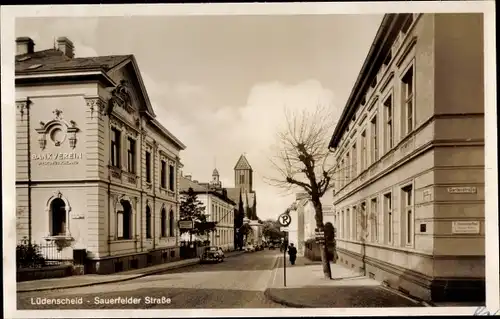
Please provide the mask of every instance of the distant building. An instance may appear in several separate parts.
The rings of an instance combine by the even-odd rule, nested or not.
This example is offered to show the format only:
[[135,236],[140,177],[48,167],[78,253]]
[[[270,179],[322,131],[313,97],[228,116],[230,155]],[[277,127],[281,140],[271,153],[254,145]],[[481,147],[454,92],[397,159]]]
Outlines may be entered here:
[[[203,240],[210,240],[211,245],[215,245],[221,247],[226,251],[230,250],[234,250],[235,246],[234,237],[234,214],[236,207],[236,203],[228,198],[226,189],[222,188],[222,185],[219,180],[218,171],[215,169],[213,173],[213,180],[209,183],[200,183],[192,179],[191,175],[181,176],[180,181],[181,195],[181,199],[185,197],[189,189],[192,188],[198,199],[205,207],[205,213],[207,217],[207,221],[217,222],[216,230],[206,237],[202,236],[196,239]],[[191,238],[187,232],[182,235],[182,240],[188,241]]]
[[63,37],[58,39],[56,48],[38,51],[34,50],[34,42],[29,38],[18,38],[15,65],[17,143],[16,148],[16,165],[17,241],[25,238],[32,243],[61,245],[61,255],[53,255],[56,249],[42,251],[46,258],[73,259],[73,249],[86,250],[88,259],[87,272],[105,274],[179,259],[177,223],[179,210],[177,173],[181,166],[179,153],[186,147],[157,120],[135,59],[133,55],[75,58],[73,42]]
[[237,203],[237,208],[240,201],[240,194],[241,198],[245,212],[245,216],[251,220],[258,220],[257,211],[257,204],[256,193],[253,189],[253,170],[245,156],[241,155],[234,168],[234,172],[235,182],[233,188],[227,188],[228,195],[233,201]]
[[340,263],[366,271],[369,276],[424,300],[485,300],[484,143],[484,73],[483,16],[478,13],[431,13],[425,14],[389,14],[385,15],[330,142],[337,161],[336,187],[333,202],[338,233],[337,248]]
[[[289,242],[293,242],[296,246],[298,255],[304,255],[306,241],[316,238],[316,234],[317,223],[315,218],[316,214],[313,204],[309,199],[306,193],[296,193],[296,200],[292,206],[296,209],[290,211],[292,221],[289,227]],[[330,212],[332,205],[323,205],[323,223],[331,222],[333,226],[333,220],[329,220],[329,217],[333,214]],[[324,196],[321,200],[323,202],[329,198],[328,196]]]

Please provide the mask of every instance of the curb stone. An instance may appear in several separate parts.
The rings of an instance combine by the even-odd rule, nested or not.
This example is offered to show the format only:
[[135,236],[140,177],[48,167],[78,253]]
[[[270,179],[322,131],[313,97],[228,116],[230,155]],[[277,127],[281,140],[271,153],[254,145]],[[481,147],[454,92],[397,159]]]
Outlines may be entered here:
[[287,307],[296,308],[315,308],[313,307],[308,305],[291,302],[276,296],[272,294],[271,289],[272,288],[267,288],[264,292],[265,297],[270,300],[276,303],[283,305]]
[[435,307],[429,303],[425,301],[412,296],[410,296],[401,292],[386,285],[380,285],[380,288],[384,289],[390,292],[400,296],[413,302],[414,303],[423,307]]
[[[114,283],[127,281],[144,277],[158,273],[171,270],[177,269],[194,265],[199,264],[199,260],[198,260],[184,264],[174,266],[164,269],[156,269],[156,270],[136,275],[132,275],[128,278],[123,278],[111,280],[94,282],[81,284],[75,284],[56,287],[31,288],[27,289],[17,289],[16,293],[22,293],[44,291],[66,289],[95,286],[98,285]],[[224,258],[229,258],[241,255],[242,254],[234,254]]]

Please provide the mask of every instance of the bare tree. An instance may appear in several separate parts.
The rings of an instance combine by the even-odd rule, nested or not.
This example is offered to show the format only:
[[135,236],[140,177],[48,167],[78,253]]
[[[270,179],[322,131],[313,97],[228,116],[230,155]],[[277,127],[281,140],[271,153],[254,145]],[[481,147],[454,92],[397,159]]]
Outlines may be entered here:
[[[332,115],[327,108],[318,104],[314,110],[303,110],[298,113],[285,111],[287,127],[278,134],[277,155],[270,161],[280,176],[276,178],[265,178],[269,184],[291,191],[295,188],[302,188],[309,196],[315,210],[315,216],[316,226],[320,231],[324,231],[323,214],[321,199],[324,194],[334,186],[335,167],[328,146],[329,137],[335,125]],[[320,244],[321,259],[325,278],[331,279],[331,271],[328,256],[326,241]]]

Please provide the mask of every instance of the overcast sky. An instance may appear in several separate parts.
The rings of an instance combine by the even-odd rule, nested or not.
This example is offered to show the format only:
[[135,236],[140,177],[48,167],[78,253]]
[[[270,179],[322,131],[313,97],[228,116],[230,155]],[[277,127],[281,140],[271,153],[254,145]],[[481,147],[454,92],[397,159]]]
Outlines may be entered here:
[[283,107],[296,108],[314,108],[318,101],[331,106],[335,113],[340,115],[381,21],[383,15],[291,15],[287,16],[214,16],[70,18],[25,18],[16,20],[16,37],[29,35],[35,42],[35,50],[52,48],[54,38],[65,36],[74,42],[76,57],[103,55],[134,54],[159,121],[181,140],[188,148],[181,153],[184,174],[190,174],[198,181],[210,181],[215,162],[224,187],[234,187],[233,168],[240,155],[245,153],[254,170],[254,187],[257,192],[257,213],[261,219],[275,218],[293,201],[293,195],[284,196],[281,191],[266,184],[262,177],[274,175],[269,162],[270,148],[275,142],[277,127],[285,121]]

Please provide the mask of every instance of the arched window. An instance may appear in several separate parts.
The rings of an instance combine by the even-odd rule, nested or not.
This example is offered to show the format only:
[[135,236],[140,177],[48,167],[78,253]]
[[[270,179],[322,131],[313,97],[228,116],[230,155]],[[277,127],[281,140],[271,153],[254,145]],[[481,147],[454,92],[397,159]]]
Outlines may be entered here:
[[146,238],[152,238],[151,229],[151,211],[149,206],[146,206]]
[[165,209],[166,208],[162,208],[161,213],[161,237],[167,237],[167,217]]
[[51,222],[50,226],[51,226],[50,232],[52,236],[59,236],[66,235],[66,222],[67,224],[66,216],[66,206],[64,200],[57,198],[52,201],[51,206],[51,214],[50,218]]
[[118,239],[132,239],[132,208],[130,203],[126,200],[121,200],[119,204],[122,204],[117,207],[117,235]]
[[169,236],[171,237],[175,236],[174,231],[174,214],[173,210],[170,210],[169,215]]

